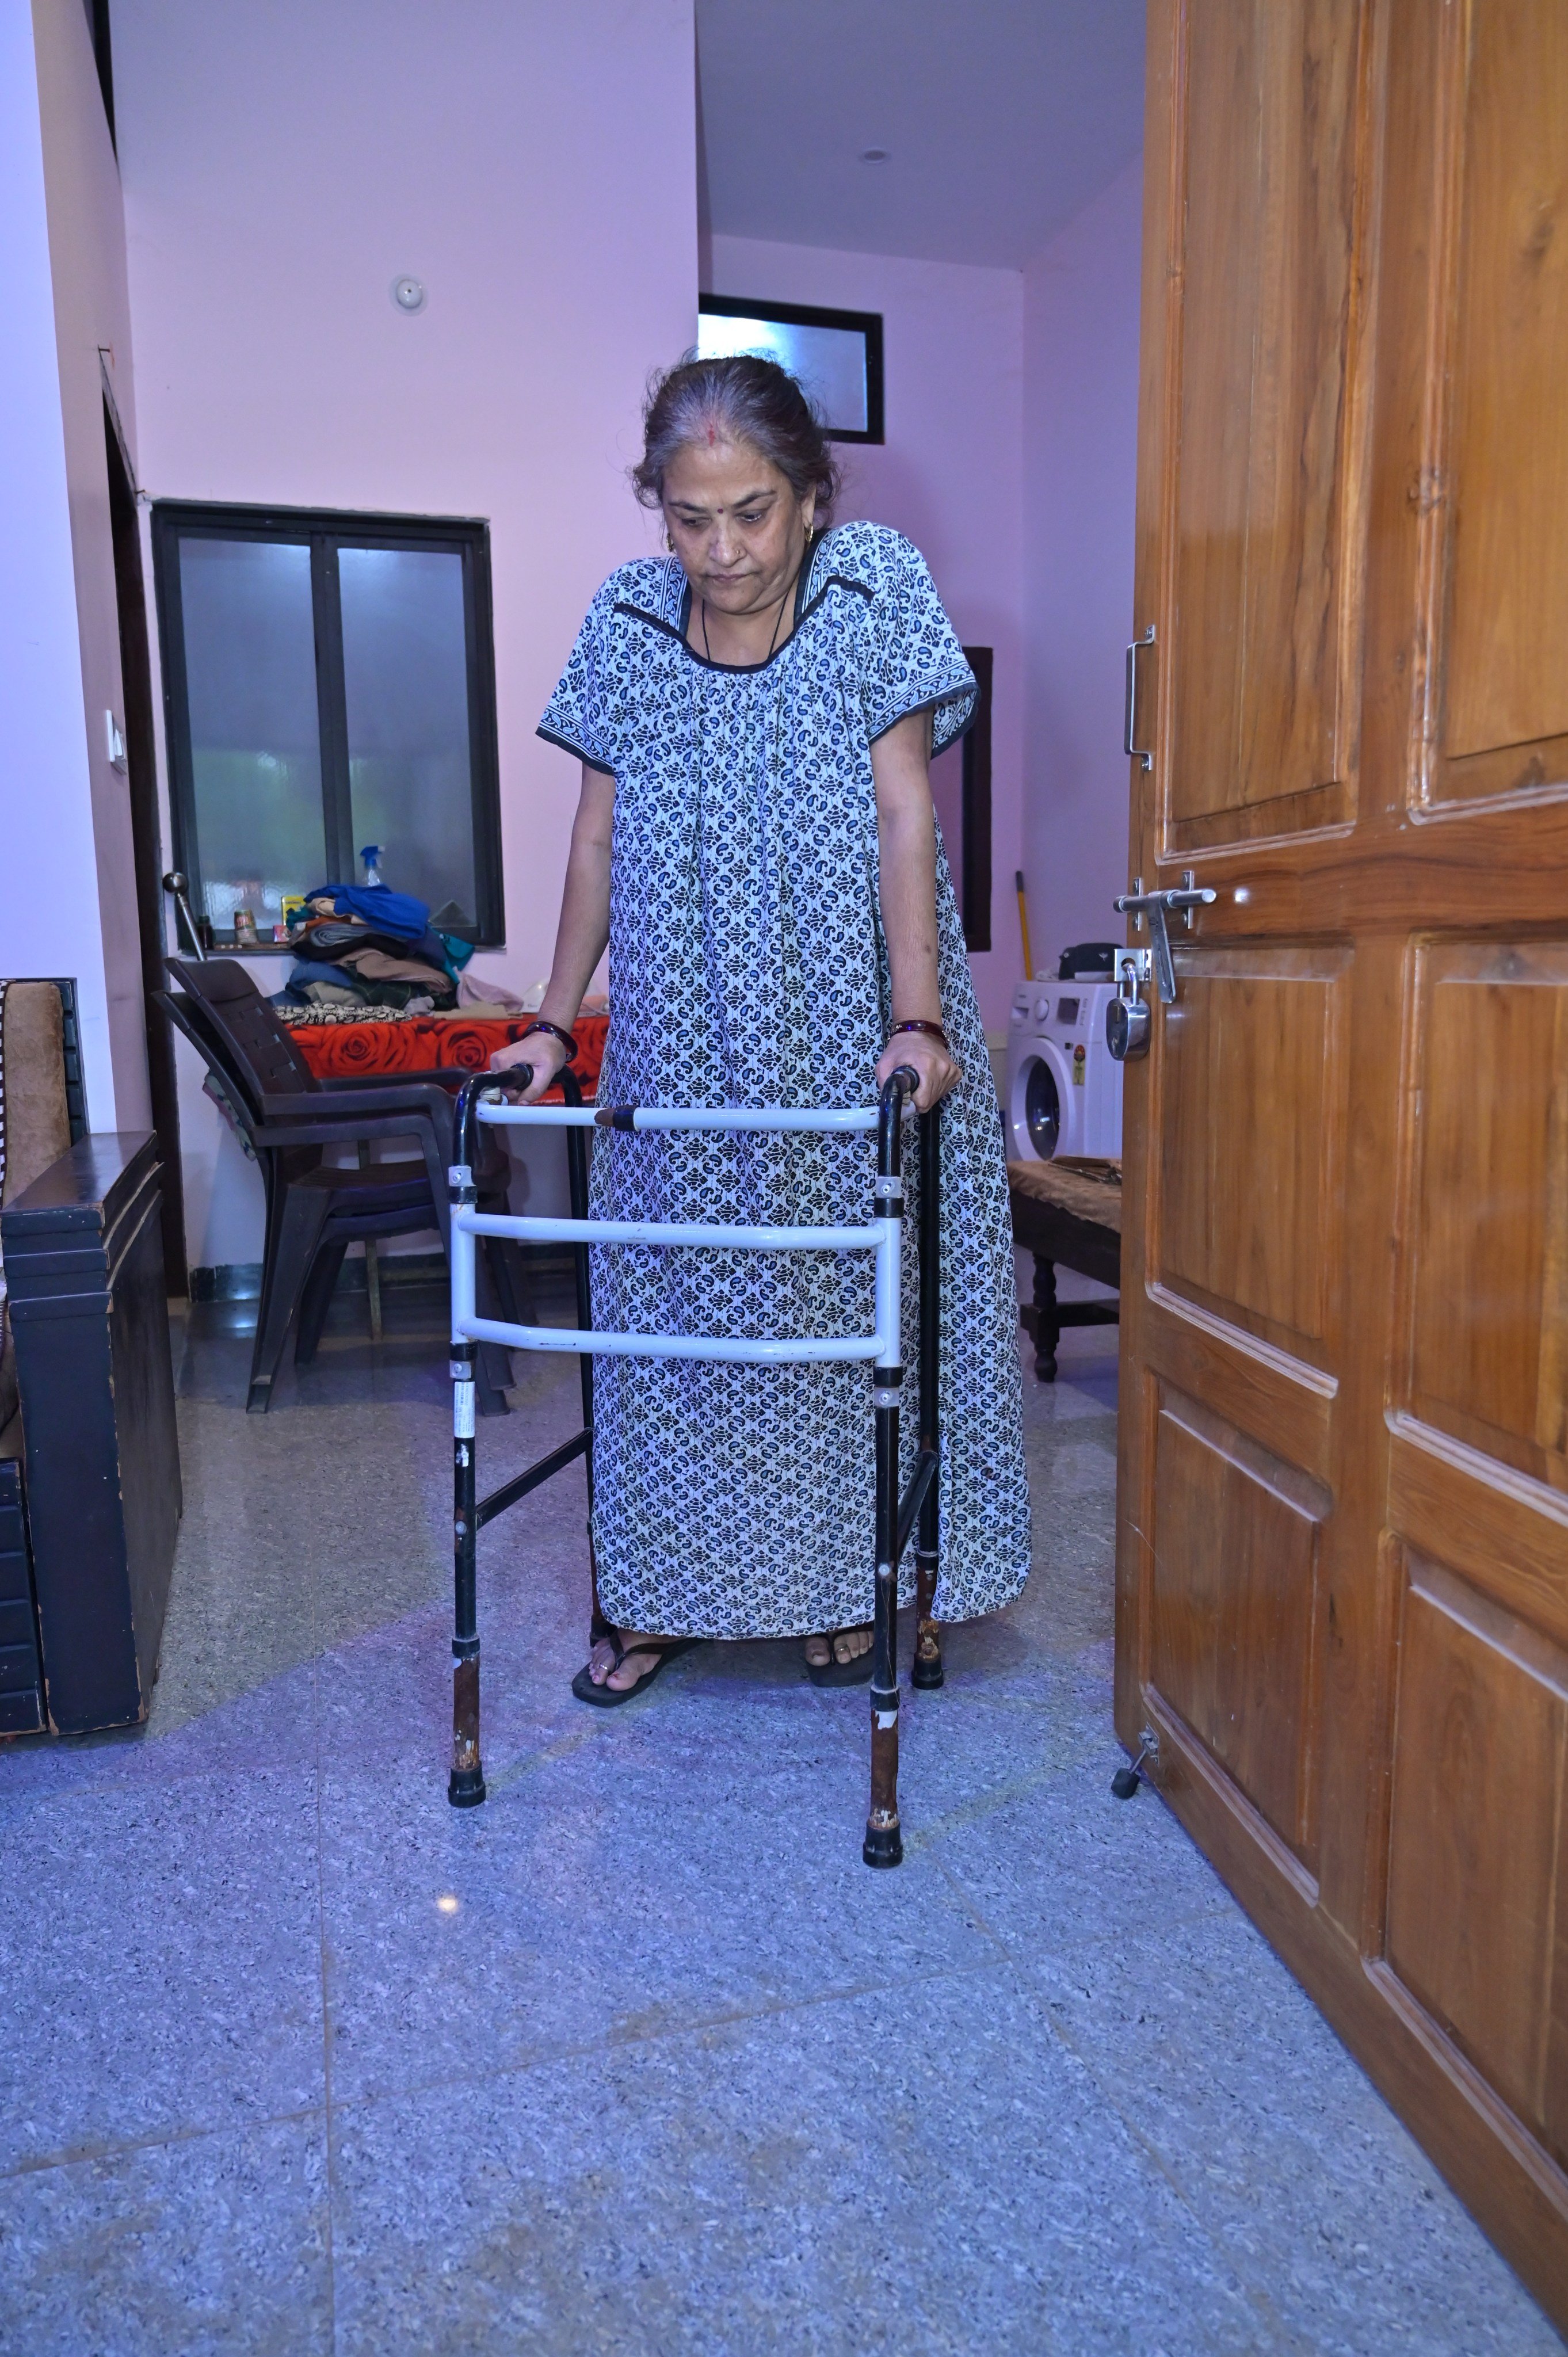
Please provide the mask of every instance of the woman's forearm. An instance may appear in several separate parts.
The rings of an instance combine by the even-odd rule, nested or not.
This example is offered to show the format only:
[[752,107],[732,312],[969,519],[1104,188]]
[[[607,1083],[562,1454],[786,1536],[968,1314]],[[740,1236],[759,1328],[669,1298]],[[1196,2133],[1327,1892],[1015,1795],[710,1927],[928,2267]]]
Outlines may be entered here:
[[540,1012],[547,1019],[569,1029],[575,1020],[589,983],[608,942],[610,857],[614,780],[585,765],[581,795],[574,824],[552,971]]
[[935,823],[929,780],[929,721],[927,714],[915,714],[888,731],[871,749],[877,803],[881,914],[890,968],[893,1020],[940,1020],[935,888]]

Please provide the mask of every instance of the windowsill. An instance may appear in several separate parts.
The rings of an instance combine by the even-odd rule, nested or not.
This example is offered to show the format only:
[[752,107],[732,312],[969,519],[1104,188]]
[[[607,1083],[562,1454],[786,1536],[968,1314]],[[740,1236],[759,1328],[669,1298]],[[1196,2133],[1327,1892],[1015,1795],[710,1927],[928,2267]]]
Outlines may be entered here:
[[[252,944],[221,940],[213,942],[206,953],[210,957],[231,955],[245,957],[265,956],[294,957],[298,953],[296,944],[261,941]],[[478,942],[474,945],[476,952],[492,952],[505,949],[505,942],[498,943]],[[183,956],[188,953],[188,942],[182,942],[173,953]]]

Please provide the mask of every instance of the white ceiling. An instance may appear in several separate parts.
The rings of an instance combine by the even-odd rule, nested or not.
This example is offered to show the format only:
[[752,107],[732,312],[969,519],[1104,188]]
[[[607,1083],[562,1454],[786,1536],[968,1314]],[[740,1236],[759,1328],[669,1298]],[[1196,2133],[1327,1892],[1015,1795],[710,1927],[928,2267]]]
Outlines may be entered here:
[[[1117,175],[1141,147],[1144,0],[696,0],[701,131],[707,222],[717,232],[898,255],[1021,267]],[[858,160],[868,146],[889,151],[883,164]]]

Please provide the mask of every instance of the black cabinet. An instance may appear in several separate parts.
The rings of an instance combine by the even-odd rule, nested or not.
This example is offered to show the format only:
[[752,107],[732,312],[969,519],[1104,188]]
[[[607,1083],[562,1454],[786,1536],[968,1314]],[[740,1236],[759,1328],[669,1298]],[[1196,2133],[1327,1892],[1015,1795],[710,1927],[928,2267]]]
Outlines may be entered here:
[[86,1135],[0,1213],[24,1434],[27,1510],[49,1726],[63,1733],[134,1724],[147,1715],[182,1501],[161,1234],[161,1196],[156,1141],[150,1133],[114,1133]]
[[5,1456],[0,1444],[0,1735],[38,1731],[46,1725],[41,1666],[20,1463]]

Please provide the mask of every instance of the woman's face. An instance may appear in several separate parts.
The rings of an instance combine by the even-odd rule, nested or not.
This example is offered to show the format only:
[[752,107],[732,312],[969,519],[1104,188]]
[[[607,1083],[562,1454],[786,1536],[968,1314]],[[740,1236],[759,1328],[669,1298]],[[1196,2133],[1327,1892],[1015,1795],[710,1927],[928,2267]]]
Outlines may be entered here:
[[720,611],[739,616],[762,611],[783,597],[799,569],[814,510],[814,494],[799,502],[782,473],[748,444],[720,439],[684,446],[664,471],[662,511],[672,545],[696,594]]

